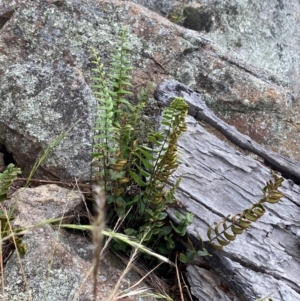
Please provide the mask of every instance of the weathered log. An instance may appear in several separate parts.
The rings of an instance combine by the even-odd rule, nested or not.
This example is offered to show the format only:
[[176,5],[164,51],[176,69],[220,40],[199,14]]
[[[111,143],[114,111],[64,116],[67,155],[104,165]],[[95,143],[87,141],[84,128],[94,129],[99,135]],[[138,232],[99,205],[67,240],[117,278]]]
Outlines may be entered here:
[[[213,256],[206,259],[210,270],[192,264],[188,269],[188,276],[192,289],[193,294],[200,300],[232,300],[230,294],[220,287],[218,281],[226,285],[238,300],[253,300],[272,293],[271,297],[277,300],[291,301],[300,300],[300,249],[299,245],[300,227],[300,187],[289,179],[285,179],[280,190],[286,195],[278,204],[267,204],[267,211],[259,221],[252,223],[251,227],[221,251],[212,251]],[[173,219],[175,209],[182,213],[191,212],[195,215],[193,223],[188,229],[188,234],[197,248],[201,247],[199,236],[204,242],[208,241],[207,234],[208,226],[220,221],[229,214],[235,214],[248,208],[262,197],[262,190],[267,180],[271,179],[270,170],[258,161],[234,149],[227,144],[206,131],[195,118],[189,116],[187,120],[188,130],[180,139],[179,144],[182,163],[172,177],[172,181],[181,175],[182,181],[177,192],[177,197],[186,207],[167,210]],[[219,128],[229,137],[254,151],[267,158],[281,159],[275,163],[299,178],[299,163],[288,159],[266,150],[218,119],[214,115],[197,96],[197,94],[177,82],[167,82],[159,88],[155,97],[164,104],[170,101],[177,96],[182,96],[190,105],[190,114],[198,118],[202,118]],[[199,286],[199,278],[204,285]],[[211,283],[217,277],[216,282]]]
[[202,101],[199,95],[184,85],[174,80],[170,80],[164,82],[156,91],[155,97],[164,105],[166,105],[172,101],[175,97],[180,96],[184,98],[190,106],[189,115],[193,116],[195,119],[204,121],[219,131],[231,141],[240,147],[256,154],[262,158],[273,168],[282,173],[287,178],[289,178],[300,185],[300,163],[265,148],[254,141],[248,136],[241,133],[234,127],[229,125],[216,116],[210,109],[208,109],[204,101]]

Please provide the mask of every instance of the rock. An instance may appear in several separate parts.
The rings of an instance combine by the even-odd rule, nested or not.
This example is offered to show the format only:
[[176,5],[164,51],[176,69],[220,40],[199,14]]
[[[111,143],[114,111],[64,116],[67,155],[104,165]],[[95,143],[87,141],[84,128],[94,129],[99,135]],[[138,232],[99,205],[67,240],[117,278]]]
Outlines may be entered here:
[[[26,233],[22,240],[27,250],[25,255],[19,258],[15,252],[8,261],[4,270],[4,288],[6,300],[39,301],[44,299],[57,301],[76,300],[84,301],[93,300],[93,280],[91,270],[92,264],[93,248],[90,237],[68,232],[55,226],[46,225],[42,227],[33,228]],[[21,189],[14,193],[10,202],[18,205],[15,212],[16,218],[13,223],[15,227],[24,227],[35,224],[46,219],[74,215],[74,211],[82,202],[82,194],[54,185],[46,185],[35,188]],[[108,252],[101,260],[97,289],[99,301],[107,301],[117,281],[124,269],[122,264]],[[140,280],[138,275],[131,271],[125,277],[121,284],[121,291],[126,289]],[[138,301],[138,297],[127,297],[127,301]],[[146,298],[141,300],[155,300]],[[0,297],[4,297],[1,291]]]
[[182,25],[186,28],[201,32],[202,36],[224,50],[227,53],[233,53],[233,55],[247,61],[247,65],[262,69],[268,70],[286,85],[291,87],[299,98],[299,88],[298,86],[300,58],[299,54],[295,51],[299,46],[299,35],[297,14],[300,9],[300,4],[295,0],[285,1],[271,0],[266,3],[247,0],[241,2],[229,0],[205,0],[199,1],[189,0],[183,1],[173,0],[165,1],[153,0],[149,1],[145,0],[130,0],[133,2],[141,5],[163,16],[168,16],[174,12],[181,13],[183,20]]
[[[157,86],[164,78],[175,78],[194,89],[218,116],[258,143],[289,157],[286,161],[300,158],[300,137],[296,123],[299,118],[299,97],[293,81],[297,81],[297,70],[289,73],[294,58],[298,67],[298,58],[284,53],[278,45],[278,54],[271,46],[266,58],[260,47],[253,49],[249,45],[255,45],[255,35],[264,36],[263,31],[245,28],[248,22],[260,14],[262,21],[251,23],[255,26],[266,26],[263,20],[273,12],[274,22],[285,18],[277,18],[278,13],[292,11],[285,29],[296,23],[299,4],[291,2],[276,7],[273,0],[265,4],[251,5],[257,11],[250,11],[247,18],[242,20],[243,3],[221,13],[222,4],[214,6],[219,10],[219,19],[213,20],[213,6],[205,0],[206,8],[196,12],[207,13],[207,26],[198,27],[199,32],[183,28],[136,4],[124,1],[102,0],[84,2],[79,0],[51,1],[12,1],[0,8],[1,21],[0,42],[0,95],[1,99],[0,124],[0,144],[4,144],[26,174],[58,135],[79,121],[42,166],[40,174],[67,179],[79,178],[85,180],[89,178],[89,167],[92,143],[93,112],[95,100],[89,87],[91,83],[91,59],[90,46],[96,47],[101,53],[104,64],[108,65],[110,55],[115,45],[118,31],[125,25],[129,27],[129,41],[132,47],[133,59],[133,92],[150,80]],[[210,271],[202,274],[207,283],[216,279],[215,289],[207,291],[194,289],[197,284],[193,282],[193,293],[200,299],[212,294],[216,300],[230,298],[232,294],[247,301],[274,292],[273,297],[287,301],[299,299],[299,221],[299,186],[286,178],[282,190],[286,194],[281,203],[269,207],[269,212],[247,232],[221,252],[215,252],[208,262]],[[260,198],[263,185],[270,176],[267,167],[252,158],[233,149],[209,133],[193,119],[189,118],[189,131],[180,141],[183,163],[175,175],[184,175],[177,197],[186,204],[186,210],[197,214],[189,231],[192,241],[197,244],[198,234],[205,239],[208,225],[218,221],[227,215],[241,211]],[[52,277],[49,283],[55,300],[68,300],[82,280],[82,268],[88,270],[86,263],[77,261],[69,255],[72,250],[65,241],[67,234],[59,234],[48,225],[40,230],[32,230],[33,236],[26,234],[24,241],[30,247],[27,254],[36,259],[36,250],[47,252],[36,267],[46,273],[53,252],[54,236],[62,237],[57,249],[59,255],[53,265],[61,281],[60,296],[56,295]],[[46,285],[46,274],[35,282],[34,275],[38,272],[32,263],[34,259],[24,256],[24,266],[30,280],[28,284],[38,298],[42,296],[35,288],[40,286],[43,293]],[[286,50],[298,47],[297,32],[292,34],[293,40],[290,44],[291,35],[276,32],[277,38],[272,37],[271,27],[261,27],[268,32],[265,40],[274,45],[287,43]],[[15,264],[17,259],[15,254],[7,266],[12,268],[11,272],[5,272],[5,280],[15,297],[25,291],[19,281],[10,277],[19,271]],[[15,222],[28,224],[42,219],[55,217],[51,210],[45,216],[34,206],[26,210],[38,212],[38,220],[22,213]],[[232,26],[238,32],[237,24],[242,24],[241,41],[230,38],[228,44],[224,44]],[[76,268],[69,284],[63,285],[71,266]],[[194,266],[190,268],[190,282],[201,271]],[[161,13],[169,14],[172,4],[164,3]],[[61,268],[60,262],[65,258],[67,265],[66,269]],[[252,34],[254,38],[248,45],[246,40]],[[257,54],[251,62],[249,52]],[[232,50],[234,42],[241,51]],[[224,35],[220,31],[228,22]],[[91,287],[87,286],[87,297]],[[230,20],[236,21],[231,27]],[[273,66],[272,55],[276,58]],[[222,281],[223,290],[219,285]],[[45,243],[49,238],[50,244]]]
[[206,269],[193,265],[189,265],[187,268],[187,275],[189,283],[191,286],[191,293],[195,296],[197,296],[198,300],[202,301],[211,300],[220,300],[229,301],[231,300],[240,301],[243,299],[238,298],[230,293],[230,291],[225,291],[221,284],[220,279],[215,273]]
[[[77,0],[55,1],[38,0],[34,2],[16,1],[14,7],[9,3],[0,8],[6,19],[0,33],[0,96],[2,100],[2,108],[0,112],[0,144],[5,144],[26,175],[35,162],[60,133],[79,121],[69,134],[49,156],[40,170],[40,175],[69,179],[79,178],[84,181],[89,179],[89,165],[92,145],[93,112],[95,101],[89,88],[91,81],[91,58],[90,45],[100,50],[104,65],[108,66],[109,58],[117,39],[117,34],[123,25],[129,28],[129,42],[132,46],[133,66],[133,92],[137,91],[149,81],[157,85],[164,79],[174,77],[190,87],[197,89],[210,108],[214,110],[218,116],[257,142],[293,159],[300,159],[300,137],[297,126],[299,118],[299,99],[292,86],[287,84],[287,78],[294,80],[292,76],[278,75],[291,61],[282,59],[277,74],[263,64],[247,64],[248,56],[239,55],[218,44],[217,31],[213,34],[217,37],[213,41],[206,31],[196,32],[179,26],[139,5],[126,1],[108,0],[90,1],[86,2]],[[281,10],[279,5],[274,11],[274,1],[270,2],[275,14]],[[164,2],[164,9],[173,6],[172,2]],[[290,9],[290,5],[284,5],[284,9]],[[290,19],[297,18],[291,14]],[[240,5],[238,12],[243,11]]]
[[[289,179],[285,179],[280,190],[286,195],[279,203],[266,205],[268,211],[245,232],[221,251],[210,250],[213,256],[207,258],[206,263],[208,271],[204,275],[202,269],[195,266],[188,268],[189,274],[188,278],[192,287],[192,292],[200,300],[207,300],[205,296],[210,295],[213,301],[229,300],[232,294],[242,300],[251,301],[272,293],[272,298],[287,301],[300,300],[300,268],[299,239],[300,223],[297,217],[300,213],[300,186]],[[208,226],[221,221],[225,216],[238,213],[248,208],[262,197],[262,189],[271,176],[268,168],[250,155],[246,155],[230,146],[213,135],[206,130],[207,125],[202,126],[193,117],[187,116],[188,130],[179,140],[179,151],[182,163],[172,177],[173,182],[181,175],[182,180],[176,195],[177,199],[183,203],[183,207],[177,209],[183,214],[190,211],[195,215],[193,223],[188,229],[188,233],[196,248],[202,249],[199,236],[204,243],[208,241],[207,234]],[[190,113],[196,117],[209,116],[213,118],[213,114],[205,105],[195,92],[180,84],[169,83],[161,86],[155,96],[163,103],[179,95],[185,97],[188,102],[194,101]],[[217,279],[208,286],[204,286],[208,279]],[[174,218],[174,209],[170,208],[167,212]],[[204,285],[199,285],[199,279],[205,280]],[[230,293],[224,298],[224,290]],[[195,114],[197,107],[200,114]],[[300,162],[294,162],[296,167]]]
[[131,0],[131,2],[141,5],[165,17],[169,16],[171,12],[175,10],[178,6],[180,2],[180,1],[160,0]]
[[[199,92],[208,105],[219,117],[256,141],[269,147],[275,151],[288,156],[299,161],[299,143],[295,137],[299,137],[299,84],[300,56],[293,50],[299,48],[299,35],[297,13],[300,9],[298,1],[283,1],[271,0],[266,3],[249,1],[238,2],[227,0],[205,0],[200,3],[193,1],[186,1],[180,6],[177,0],[170,0],[168,6],[182,10],[183,26],[201,32],[201,37],[205,38],[214,49],[209,54],[202,50],[191,50],[182,62],[186,71],[185,76],[181,77],[177,72],[177,79]],[[157,13],[157,3],[146,4],[144,0],[138,2]],[[185,62],[188,55],[190,63]],[[240,71],[243,69],[248,75]]]
[[54,69],[52,65],[42,66],[29,62],[21,64],[15,64],[9,67],[1,77],[0,82],[2,86],[1,94],[6,96],[6,104],[1,111],[2,120],[1,125],[2,135],[7,137],[6,147],[13,153],[17,154],[16,161],[24,169],[24,173],[28,174],[36,162],[48,148],[52,147],[54,141],[62,132],[67,134],[50,155],[42,166],[45,174],[67,179],[74,178],[87,179],[90,173],[91,149],[93,126],[93,114],[95,103],[92,93],[81,73],[78,69],[63,64]]
[[78,192],[61,187],[55,184],[50,184],[48,185],[39,186],[35,188],[21,188],[12,195],[10,200],[6,202],[7,209],[12,210],[15,217],[11,224],[15,227],[25,228],[46,220],[56,218],[65,217],[64,222],[72,222],[77,215],[81,212],[84,206],[82,194]]

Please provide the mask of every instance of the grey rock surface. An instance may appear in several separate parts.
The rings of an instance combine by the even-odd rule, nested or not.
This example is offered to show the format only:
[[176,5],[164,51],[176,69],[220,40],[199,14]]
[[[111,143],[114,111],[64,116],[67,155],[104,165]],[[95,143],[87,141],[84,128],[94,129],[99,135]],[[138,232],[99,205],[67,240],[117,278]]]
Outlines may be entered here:
[[129,1],[143,6],[165,17],[169,16],[172,11],[177,7],[180,2],[180,1],[160,0],[131,0]]
[[300,11],[300,2],[291,0],[270,0],[265,2],[261,1],[241,0],[202,0],[201,7],[197,8],[193,11],[186,11],[186,18],[183,24],[189,28],[193,28],[193,13],[205,15],[211,20],[211,24],[208,29],[202,31],[203,35],[229,52],[246,61],[250,65],[269,71],[277,77],[287,85],[293,88],[299,98],[299,86],[298,84],[300,72],[300,58],[299,51],[294,51],[300,47],[299,40],[300,35],[298,15]]
[[[250,300],[266,295],[270,292],[274,292],[273,298],[282,298],[282,300],[300,300],[299,286],[300,272],[299,260],[300,256],[299,239],[296,234],[300,227],[299,219],[300,187],[286,179],[281,190],[286,196],[281,203],[268,207],[268,213],[258,222],[253,224],[250,230],[245,233],[221,252],[216,252],[210,263],[212,268],[223,276],[223,281],[236,292],[237,296]],[[195,121],[190,118],[189,125],[191,130],[180,141],[183,163],[176,174],[183,177],[177,196],[186,206],[186,211],[196,214],[193,225],[189,228],[189,233],[197,240],[200,235],[205,241],[208,225],[218,222],[228,214],[235,214],[249,207],[262,196],[261,189],[266,180],[270,178],[268,169],[253,159],[242,155],[208,133]]]
[[163,16],[170,16],[173,12],[181,13],[184,19],[180,24],[187,28],[200,32],[206,38],[225,50],[226,53],[230,53],[248,62],[248,64],[269,71],[277,77],[287,85],[293,87],[298,94],[300,93],[298,82],[300,73],[300,58],[299,51],[294,51],[300,47],[299,40],[300,35],[298,15],[300,11],[300,5],[298,1],[290,0],[270,0],[266,2],[246,0],[189,0],[181,1],[173,0],[165,1],[153,0],[149,1],[145,0],[130,0],[133,2],[142,5],[155,12]]
[[37,188],[23,188],[19,189],[12,195],[10,200],[6,202],[6,208],[9,210],[13,210],[15,217],[11,224],[15,227],[24,228],[29,227],[45,220],[64,217],[63,223],[65,223],[73,221],[75,216],[77,216],[82,210],[84,206],[83,195],[79,192],[61,187],[55,184],[49,184],[36,187]]
[[92,140],[93,108],[95,101],[88,86],[91,82],[91,58],[90,45],[99,50],[105,66],[109,65],[109,58],[117,39],[118,32],[125,24],[129,29],[129,42],[132,47],[133,69],[133,92],[137,91],[149,81],[157,85],[165,78],[175,78],[187,85],[197,89],[210,108],[214,110],[219,117],[253,139],[253,140],[293,159],[300,159],[300,137],[296,122],[300,119],[299,99],[291,87],[271,70],[247,63],[246,59],[220,46],[205,34],[180,27],[146,8],[128,1],[91,1],[66,0],[62,1],[16,1],[12,8],[10,1],[2,1],[2,15],[6,21],[0,31],[0,70],[1,78],[0,93],[2,104],[0,112],[0,143],[5,145],[26,174],[35,162],[62,130],[64,131],[80,119],[76,126],[52,154],[42,167],[41,173],[65,179],[79,178],[86,181],[89,177],[89,166]]
[[[300,58],[298,50],[299,44],[299,17],[300,5],[298,1],[290,0],[279,1],[275,0],[268,1],[210,0],[190,0],[182,2],[174,0],[169,0],[168,5],[174,10],[182,11],[182,15],[185,19],[181,25],[199,32],[206,44],[199,53],[193,46],[180,58],[183,74],[176,73],[177,79],[200,93],[208,105],[219,117],[259,143],[269,146],[275,151],[288,156],[299,161],[298,140],[300,127],[299,120],[299,83]],[[154,11],[159,13],[156,2],[141,1],[139,3]],[[281,92],[290,97],[282,102]],[[208,46],[212,46],[208,52],[202,50]],[[243,71],[238,76],[236,70]],[[282,110],[284,106],[287,110],[284,114]],[[290,126],[296,128],[294,134]],[[284,140],[286,147],[280,145]],[[294,148],[293,152],[286,150]],[[261,90],[257,95],[256,89]],[[215,60],[216,56],[222,60]],[[249,82],[256,82],[253,86]],[[173,13],[169,8],[168,13]]]
[[285,177],[293,180],[299,184],[300,182],[300,163],[284,156],[269,150],[254,141],[246,135],[242,134],[234,127],[229,125],[218,117],[210,110],[202,99],[200,95],[179,82],[172,80],[167,80],[162,83],[155,92],[155,96],[163,106],[168,106],[173,99],[177,97],[183,97],[189,106],[189,115],[193,117],[197,120],[204,121],[222,134],[237,146],[252,153],[257,155],[261,158],[271,167],[282,173]]
[[[279,203],[266,205],[267,211],[259,221],[252,224],[249,229],[221,251],[212,251],[213,257],[207,259],[208,266],[220,278],[215,283],[216,287],[213,300],[226,300],[226,298],[219,294],[218,283],[223,282],[237,298],[248,301],[265,296],[272,292],[272,298],[285,301],[300,300],[300,259],[300,247],[298,234],[300,227],[300,222],[297,217],[300,213],[300,186],[286,178],[280,190],[286,195]],[[173,175],[173,180],[179,176],[183,177],[176,196],[185,206],[178,210],[183,213],[188,212],[195,214],[194,221],[187,231],[197,246],[201,248],[199,237],[204,241],[208,241],[207,234],[208,227],[220,221],[226,216],[235,214],[248,208],[262,197],[262,188],[271,177],[269,169],[259,161],[238,151],[208,132],[197,120],[190,116],[187,118],[188,130],[180,139],[179,144],[182,163]],[[196,289],[198,280],[193,275],[200,273],[197,267],[193,267],[189,278],[195,286],[193,290],[199,300],[205,300],[204,295],[209,292]],[[165,91],[166,96],[169,92],[170,98],[180,92],[180,88],[172,91]],[[174,217],[174,209],[169,209],[170,215]],[[202,99],[198,99],[200,108]]]
[[90,171],[93,118],[93,114],[95,103],[94,97],[82,74],[77,68],[61,64],[54,68],[51,64],[42,66],[31,62],[13,64],[7,68],[0,80],[1,89],[0,97],[6,101],[1,108],[0,116],[1,120],[1,137],[8,150],[15,155],[16,160],[25,173],[29,173],[33,166],[61,133],[71,130],[45,161],[42,167],[46,174],[66,179],[74,178],[87,179]]
[[[80,120],[73,130],[51,155],[42,167],[43,174],[67,179],[88,179],[92,138],[92,112],[95,101],[88,86],[91,82],[91,57],[89,47],[94,46],[100,51],[105,65],[109,62],[109,57],[116,43],[116,36],[122,26],[128,26],[133,56],[133,92],[150,81],[157,85],[165,78],[175,78],[198,91],[205,102],[225,121],[236,126],[242,133],[250,136],[253,140],[290,157],[300,160],[300,137],[296,122],[300,119],[299,97],[293,81],[297,79],[298,53],[290,54],[293,47],[298,49],[297,19],[298,3],[282,1],[275,7],[275,1],[264,2],[236,1],[231,9],[226,10],[229,1],[203,2],[209,17],[216,16],[211,27],[198,32],[180,27],[143,7],[126,1],[109,0],[85,1],[74,0],[58,1],[1,1],[0,9],[2,24],[0,32],[0,94],[1,98],[0,123],[0,144],[4,144],[27,174],[36,160],[44,151],[58,134]],[[269,206],[269,212],[242,237],[223,252],[215,253],[209,264],[223,282],[238,296],[247,300],[262,296],[274,291],[274,296],[280,300],[299,300],[299,206],[299,186],[287,179],[282,188],[285,195],[281,205]],[[196,239],[198,234],[205,238],[207,226],[229,214],[242,210],[261,196],[261,189],[269,175],[268,169],[257,161],[231,148],[208,133],[194,119],[189,119],[190,131],[181,141],[184,163],[177,172],[184,177],[179,192],[179,197],[187,206],[187,210],[198,214],[189,230],[190,235]],[[289,23],[277,24],[285,15]],[[265,45],[272,45],[268,51],[260,53]],[[277,25],[274,38],[271,31],[273,24]],[[254,9],[247,12],[245,8],[247,4]],[[234,41],[234,35],[241,40]]]
[[213,300],[232,301],[230,300],[239,301],[244,300],[235,296],[228,291],[226,291],[221,287],[220,277],[213,272],[195,265],[189,265],[187,268],[187,276],[189,283],[191,286],[191,293],[198,298],[199,301]]

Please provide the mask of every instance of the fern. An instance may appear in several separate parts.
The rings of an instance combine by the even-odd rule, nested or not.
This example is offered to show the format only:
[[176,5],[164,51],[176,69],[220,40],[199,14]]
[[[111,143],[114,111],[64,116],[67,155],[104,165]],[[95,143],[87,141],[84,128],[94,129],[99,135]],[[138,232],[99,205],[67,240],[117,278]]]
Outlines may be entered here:
[[95,49],[92,49],[95,60],[93,62],[95,66],[92,70],[98,76],[93,78],[94,84],[92,85],[93,91],[97,101],[96,114],[96,118],[95,122],[94,131],[93,157],[96,158],[98,165],[98,169],[99,176],[104,184],[105,190],[108,191],[109,171],[109,166],[111,162],[109,154],[112,154],[116,152],[115,141],[115,134],[116,130],[113,124],[114,108],[114,104],[105,80],[106,75],[103,69],[103,65],[100,60]]
[[[166,188],[170,175],[178,168],[177,155],[177,140],[186,129],[185,118],[187,114],[188,106],[182,98],[176,98],[169,107],[164,109],[162,117],[162,128],[158,131],[149,131],[142,119],[142,114],[151,88],[150,84],[138,94],[139,103],[133,107],[125,97],[129,95],[131,66],[128,58],[130,49],[127,43],[127,32],[124,28],[119,36],[120,40],[113,55],[109,75],[105,74],[102,64],[97,52],[93,49],[94,65],[93,89],[97,102],[93,154],[94,160],[98,165],[98,173],[97,178],[103,183],[104,189],[107,194],[107,203],[110,214],[108,218],[112,223],[117,217],[127,219],[124,223],[124,233],[135,236],[139,239],[143,238],[146,245],[159,241],[158,247],[166,253],[174,248],[173,234],[184,236],[187,226],[191,223],[192,215],[188,214],[183,217],[178,215],[179,225],[175,226],[167,221],[167,215],[164,211],[175,199],[175,191],[179,184],[180,178],[170,189]],[[125,245],[117,242],[116,249],[123,249]],[[152,147],[144,142],[145,140],[151,143]],[[151,133],[143,137],[146,132]],[[127,215],[129,208],[131,212]]]
[[[186,117],[188,110],[188,106],[183,98],[177,98],[172,101],[169,107],[164,109],[161,123],[164,128],[158,132],[154,130],[148,137],[149,141],[156,147],[153,150],[144,145],[135,149],[135,155],[140,159],[143,164],[143,167],[137,166],[139,173],[145,177],[149,177],[148,183],[141,182],[139,175],[132,171],[131,174],[137,184],[141,186],[146,186],[144,197],[146,199],[154,205],[163,204],[162,200],[165,199],[167,193],[164,190],[170,176],[178,167],[177,158],[177,141],[181,134],[186,131],[185,117]],[[170,201],[170,194],[168,199]]]
[[[21,174],[21,169],[14,166],[14,164],[9,164],[6,170],[2,173],[0,173],[0,202],[4,201],[8,198],[7,193],[9,189],[9,188],[12,184],[17,178],[18,174]],[[1,237],[4,238],[8,236],[10,227],[9,222],[14,219],[13,218],[12,216],[8,216],[4,211],[0,210],[0,215],[1,233]],[[21,238],[14,236],[14,239],[16,243],[16,247],[20,254],[24,255],[25,253],[25,247],[22,242]]]
[[123,28],[120,35],[120,40],[113,55],[108,77],[103,69],[103,65],[95,49],[92,49],[95,68],[92,69],[96,76],[92,78],[95,84],[92,86],[94,94],[98,103],[96,111],[95,129],[93,151],[93,156],[98,163],[99,173],[101,180],[104,184],[105,191],[119,196],[124,190],[121,186],[129,182],[123,171],[127,162],[127,158],[131,152],[129,147],[132,140],[132,133],[134,129],[128,121],[129,117],[132,112],[132,105],[123,96],[131,93],[126,89],[131,85],[129,81],[132,77],[127,73],[132,69],[128,57],[129,47],[127,43],[127,30]]
[[129,71],[132,70],[131,64],[129,58],[128,60],[130,48],[127,41],[127,32],[126,28],[123,28],[119,37],[120,40],[115,50],[115,52],[112,56],[112,60],[109,75],[109,82],[112,87],[110,93],[114,100],[114,112],[115,114],[113,120],[116,125],[119,125],[119,120],[120,114],[124,109],[132,112],[133,108],[129,101],[124,98],[124,96],[132,92],[127,91],[127,87],[131,86],[130,79],[131,81],[131,76],[129,75]]
[[7,198],[7,193],[9,188],[13,182],[14,181],[16,180],[18,174],[21,174],[21,172],[20,168],[17,168],[13,165],[15,164],[10,164],[6,167],[8,168],[2,173],[0,173],[0,202],[5,201]]
[[[266,185],[262,190],[263,196],[258,202],[254,204],[249,208],[231,217],[227,216],[214,227],[210,226],[207,233],[211,245],[216,249],[220,250],[225,246],[229,244],[236,239],[237,235],[241,234],[250,227],[251,223],[256,221],[263,216],[266,210],[263,204],[268,203],[274,204],[278,202],[284,195],[278,190],[282,184],[284,179],[278,176],[272,172],[273,180],[275,181],[268,181]],[[212,243],[215,239],[218,243]],[[228,221],[229,225],[226,225]],[[216,235],[213,237],[213,233]]]

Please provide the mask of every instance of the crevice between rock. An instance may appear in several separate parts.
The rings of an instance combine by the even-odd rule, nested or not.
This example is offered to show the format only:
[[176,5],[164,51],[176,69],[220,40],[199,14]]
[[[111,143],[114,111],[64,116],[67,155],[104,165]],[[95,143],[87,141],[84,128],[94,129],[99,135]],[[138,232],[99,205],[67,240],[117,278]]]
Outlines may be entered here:
[[6,23],[10,20],[14,13],[14,11],[9,11],[1,15],[0,16],[0,31],[3,28]]

